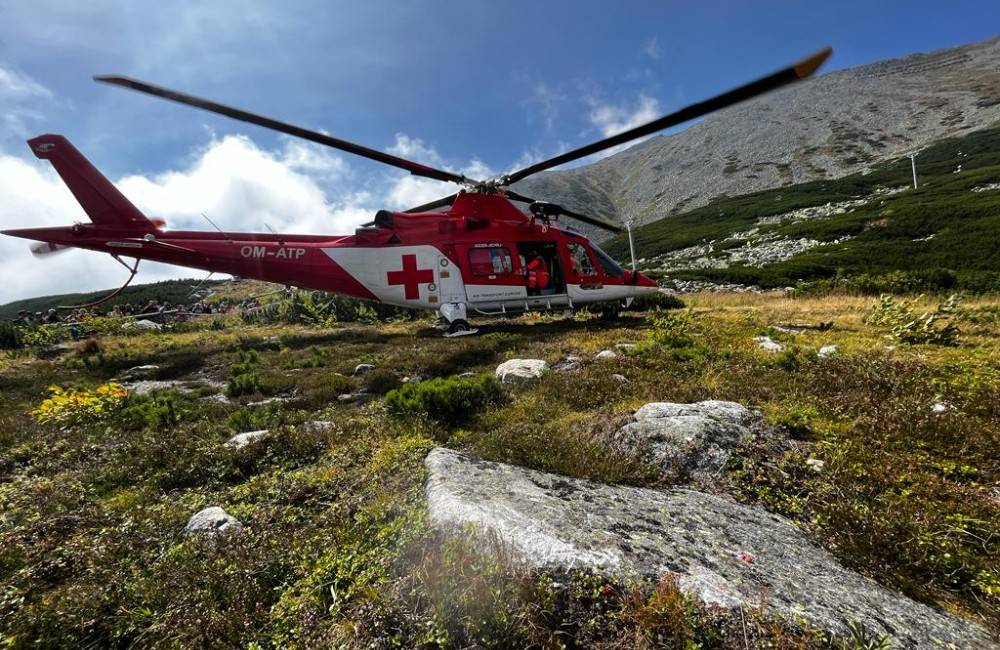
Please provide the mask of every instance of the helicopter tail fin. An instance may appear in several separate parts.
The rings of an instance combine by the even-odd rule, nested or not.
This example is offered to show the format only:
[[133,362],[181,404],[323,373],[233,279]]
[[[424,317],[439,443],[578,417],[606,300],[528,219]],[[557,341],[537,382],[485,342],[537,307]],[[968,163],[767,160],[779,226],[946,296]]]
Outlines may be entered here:
[[157,230],[156,225],[147,218],[62,135],[47,134],[31,139],[28,143],[33,153],[40,159],[49,160],[94,224],[141,232],[152,232]]

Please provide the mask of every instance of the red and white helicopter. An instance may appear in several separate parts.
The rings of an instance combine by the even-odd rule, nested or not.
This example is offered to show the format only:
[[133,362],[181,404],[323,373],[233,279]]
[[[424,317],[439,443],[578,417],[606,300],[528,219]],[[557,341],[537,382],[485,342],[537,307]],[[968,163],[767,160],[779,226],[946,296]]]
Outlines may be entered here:
[[[50,161],[92,221],[71,226],[5,230],[3,234],[40,241],[32,250],[41,254],[72,246],[110,254],[123,263],[121,257],[135,258],[131,277],[144,259],[438,312],[452,334],[470,333],[469,314],[494,315],[528,310],[567,309],[598,303],[629,303],[636,296],[657,291],[656,283],[634,269],[624,269],[583,235],[553,224],[561,215],[616,233],[621,228],[553,204],[536,201],[509,189],[512,184],[534,174],[663,130],[811,76],[831,54],[829,47],[785,69],[643,125],[495,178],[481,182],[293,125],[125,77],[103,75],[95,80],[190,105],[348,152],[409,171],[413,175],[461,184],[462,191],[402,212],[379,211],[372,222],[342,236],[166,230],[162,221],[148,219],[61,135],[42,135],[27,142],[36,156]],[[529,203],[527,216],[511,201]]]

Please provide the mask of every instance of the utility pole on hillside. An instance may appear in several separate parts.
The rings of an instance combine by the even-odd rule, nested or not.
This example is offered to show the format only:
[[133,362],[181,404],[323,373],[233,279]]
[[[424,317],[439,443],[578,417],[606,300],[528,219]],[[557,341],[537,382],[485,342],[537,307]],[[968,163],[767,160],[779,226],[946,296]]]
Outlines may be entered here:
[[913,188],[917,190],[917,178],[915,162],[915,158],[919,152],[912,152],[914,153],[907,154],[911,161],[911,165],[913,178]]
[[630,251],[632,272],[636,272],[636,261],[632,230],[632,221],[631,217],[628,217],[623,221],[626,228],[628,237]]

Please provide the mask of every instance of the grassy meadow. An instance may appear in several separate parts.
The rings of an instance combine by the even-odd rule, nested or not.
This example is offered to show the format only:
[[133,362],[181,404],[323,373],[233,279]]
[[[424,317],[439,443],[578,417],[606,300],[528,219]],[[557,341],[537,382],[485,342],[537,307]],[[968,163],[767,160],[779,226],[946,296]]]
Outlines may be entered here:
[[[777,293],[685,295],[683,310],[627,313],[612,321],[583,313],[567,318],[536,315],[486,322],[477,336],[444,340],[428,320],[370,325],[248,325],[231,316],[159,333],[105,334],[75,342],[57,358],[43,359],[31,349],[0,353],[0,648],[117,647],[537,647],[850,648],[880,647],[860,632],[856,638],[829,640],[816,630],[790,629],[752,611],[726,615],[685,599],[669,576],[652,583],[628,583],[584,572],[556,576],[523,568],[498,543],[486,549],[461,536],[445,536],[430,528],[423,498],[424,455],[437,444],[467,451],[483,458],[612,483],[665,487],[674,479],[608,446],[606,436],[646,401],[732,400],[760,409],[774,432],[743,445],[712,489],[788,517],[848,566],[910,596],[1000,629],[1000,302],[986,297],[948,306],[927,326],[901,321],[939,312],[943,298],[917,298],[897,321],[871,319],[877,298],[838,295],[797,297]],[[578,374],[549,373],[534,388],[500,388],[490,378],[501,361],[518,356],[556,362],[571,353],[586,359]],[[99,399],[93,391],[130,367],[156,363],[159,380],[191,380],[186,389]],[[246,526],[239,534],[217,539],[180,534],[191,515],[207,505],[221,506]],[[53,386],[83,390],[96,401],[42,407]],[[234,433],[269,429],[267,440],[235,451],[223,445]],[[401,386],[413,374],[440,379],[431,398]],[[594,353],[621,343],[638,344],[611,361],[594,361]],[[340,403],[336,397],[363,389],[376,397],[363,406]],[[782,353],[766,353],[753,339],[765,333],[786,346]],[[926,343],[922,328],[937,332],[954,327],[945,344]],[[833,324],[789,335],[774,326]],[[840,351],[822,360],[815,351],[832,343]],[[375,371],[352,377],[358,363],[374,363]],[[824,461],[817,473],[806,460]]]

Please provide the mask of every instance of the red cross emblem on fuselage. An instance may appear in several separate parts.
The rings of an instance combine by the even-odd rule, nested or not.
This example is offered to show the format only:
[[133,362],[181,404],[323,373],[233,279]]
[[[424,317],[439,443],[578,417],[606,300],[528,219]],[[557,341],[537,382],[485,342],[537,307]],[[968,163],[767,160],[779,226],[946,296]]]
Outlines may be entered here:
[[405,298],[409,300],[419,299],[419,284],[433,282],[434,276],[433,269],[417,269],[416,254],[404,254],[402,258],[402,270],[387,271],[387,281],[389,285],[404,285]]

